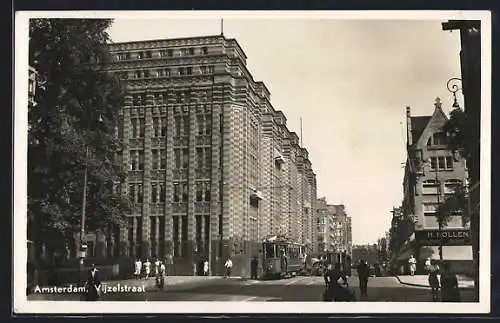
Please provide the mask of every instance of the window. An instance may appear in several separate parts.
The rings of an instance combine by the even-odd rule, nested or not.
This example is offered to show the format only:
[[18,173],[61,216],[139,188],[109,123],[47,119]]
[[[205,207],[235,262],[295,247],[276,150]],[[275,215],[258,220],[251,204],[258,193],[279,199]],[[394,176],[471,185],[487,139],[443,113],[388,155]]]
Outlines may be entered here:
[[160,134],[160,121],[159,117],[153,117],[153,133],[154,137],[158,137]]
[[187,67],[186,72],[187,75],[192,75],[192,67]]
[[187,216],[182,216],[182,221],[181,236],[182,244],[181,255],[182,257],[186,257],[188,252],[187,248],[188,234],[188,220]]
[[194,48],[189,48],[188,53],[189,51],[189,55],[194,55]]
[[172,49],[168,49],[167,52],[167,56],[172,57],[173,55],[173,50]]
[[176,137],[180,137],[181,133],[181,118],[180,116],[176,116],[174,121],[175,125],[174,124],[175,130],[175,135]]
[[446,169],[453,169],[453,160],[451,156],[447,156],[445,157],[446,159]]
[[135,188],[135,184],[129,184],[129,200],[133,203],[135,203],[136,199]]
[[132,138],[137,138],[138,136],[138,120],[137,118],[133,118],[131,119],[132,129]]
[[144,151],[139,151],[138,154],[138,170],[144,170]]
[[437,204],[432,204],[428,203],[430,204],[423,204],[423,208],[424,216],[434,216],[436,212],[437,208]]
[[133,170],[138,170],[139,158],[139,156],[138,151],[134,150],[133,150],[131,151],[130,152],[130,169]]
[[159,169],[159,151],[155,149],[153,150],[152,151],[152,168],[155,169]]
[[183,119],[184,132],[184,136],[189,136],[189,132],[190,128],[189,130],[190,123],[189,116],[184,116]]
[[160,150],[160,169],[166,169],[166,151],[167,150],[164,149]]
[[137,184],[137,202],[139,203],[143,203],[143,188],[142,184]]
[[203,155],[203,149],[201,148],[196,148],[196,158],[197,168],[199,169],[203,168],[203,160],[204,162]]
[[158,199],[158,187],[157,183],[152,183],[151,186],[151,202],[153,203],[157,203]]
[[178,183],[174,183],[174,187],[173,194],[174,194],[173,198],[174,202],[179,202],[180,200],[180,184]]
[[164,137],[166,136],[167,128],[167,119],[166,117],[162,117],[160,121],[161,121],[161,136]]
[[161,203],[165,202],[165,198],[166,192],[165,183],[160,183],[159,186],[159,199]]
[[276,246],[273,244],[266,244],[264,245],[264,249],[265,257],[268,258],[275,258],[276,256]]
[[450,195],[454,194],[457,189],[462,186],[462,182],[463,181],[453,179],[445,181],[444,188],[444,194],[448,194]]
[[205,182],[204,185],[204,194],[205,192],[204,197],[205,201],[210,201],[211,195],[210,183],[209,182]]
[[436,132],[438,133],[434,133],[432,139],[433,137],[433,145],[445,145],[447,144],[447,140],[446,135],[444,132]]
[[196,201],[200,202],[201,201],[203,200],[203,184],[202,182],[198,182],[197,184],[196,182]]
[[139,134],[141,138],[144,138],[145,134],[145,120],[146,119],[142,118],[140,120],[140,134]]
[[178,257],[179,255],[179,218],[178,216],[174,216],[173,219],[173,252],[175,257]]
[[204,158],[205,156],[204,164],[204,168],[208,168],[207,169],[211,168],[212,164],[211,166],[211,148],[205,148],[204,151]]
[[182,200],[183,202],[187,202],[188,200],[188,184],[186,183],[182,183]]
[[208,48],[206,47],[202,47],[201,50],[201,54],[203,55],[207,55],[208,53]]
[[142,52],[138,52],[136,57],[138,58],[136,59],[143,59],[144,57],[143,53]]
[[177,169],[181,168],[181,150],[179,149],[174,149],[175,161],[175,168]]
[[189,165],[189,150],[187,149],[182,149],[182,168],[187,169]]
[[438,185],[435,180],[427,180],[422,183],[422,194],[427,195],[436,195],[438,192]]

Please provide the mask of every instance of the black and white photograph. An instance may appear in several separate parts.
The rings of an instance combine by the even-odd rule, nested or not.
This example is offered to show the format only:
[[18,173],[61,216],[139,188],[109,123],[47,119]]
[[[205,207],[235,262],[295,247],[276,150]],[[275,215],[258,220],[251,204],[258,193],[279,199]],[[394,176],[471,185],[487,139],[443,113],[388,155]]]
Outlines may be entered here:
[[490,310],[491,13],[479,11],[324,11],[249,11],[194,11],[169,12],[98,11],[24,12],[16,13],[14,137],[13,306],[16,313],[484,313]]

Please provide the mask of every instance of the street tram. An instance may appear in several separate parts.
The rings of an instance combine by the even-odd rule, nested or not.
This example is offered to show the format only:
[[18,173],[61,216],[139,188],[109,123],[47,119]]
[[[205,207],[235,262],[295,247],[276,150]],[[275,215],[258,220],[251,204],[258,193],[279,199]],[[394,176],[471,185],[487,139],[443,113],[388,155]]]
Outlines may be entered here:
[[295,276],[303,273],[305,266],[305,245],[293,241],[283,236],[274,235],[265,238],[262,244],[262,250],[263,278],[282,278],[288,275]]

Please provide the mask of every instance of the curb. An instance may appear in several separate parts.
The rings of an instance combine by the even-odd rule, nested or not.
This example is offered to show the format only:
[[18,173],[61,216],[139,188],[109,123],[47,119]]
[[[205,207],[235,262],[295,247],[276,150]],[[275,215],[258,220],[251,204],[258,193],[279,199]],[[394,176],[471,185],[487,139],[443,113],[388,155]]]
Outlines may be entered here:
[[[422,287],[430,289],[431,288],[429,285],[425,285],[412,283],[403,282],[399,277],[400,276],[395,276],[399,283],[404,285],[418,287]],[[459,287],[459,290],[474,290],[474,287],[468,286],[466,287]]]

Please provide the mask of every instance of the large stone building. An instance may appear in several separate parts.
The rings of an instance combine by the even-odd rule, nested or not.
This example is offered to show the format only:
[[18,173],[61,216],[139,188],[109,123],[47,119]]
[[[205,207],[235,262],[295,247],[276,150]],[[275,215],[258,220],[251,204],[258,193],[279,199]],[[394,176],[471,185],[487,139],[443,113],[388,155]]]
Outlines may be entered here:
[[344,251],[350,255],[352,251],[352,245],[351,218],[346,215],[344,205],[338,205],[328,204],[325,197],[316,200],[316,236],[313,250],[315,254],[319,254],[323,252],[335,252]]
[[263,82],[255,81],[247,69],[245,54],[236,40],[216,36],[117,43],[109,44],[114,60],[109,66],[109,71],[117,73],[125,85],[127,96],[121,113],[122,125],[117,131],[125,147],[119,155],[123,165],[129,169],[127,181],[116,185],[116,189],[129,196],[134,205],[132,214],[128,216],[128,228],[121,231],[120,242],[122,252],[132,257],[150,257],[172,255],[174,259],[173,272],[181,274],[193,274],[193,264],[204,258],[210,259],[212,274],[221,273],[223,261],[229,256],[233,259],[235,275],[248,275],[250,258],[260,253],[259,241],[267,235],[281,233],[309,246],[313,235],[312,216],[316,199],[316,179],[309,160],[307,150],[300,145],[298,136],[287,128],[285,114],[274,109],[270,101],[270,93]]
[[402,210],[402,216],[413,218],[415,233],[410,237],[411,243],[406,244],[412,249],[408,253],[413,253],[418,261],[417,267],[421,269],[427,257],[439,259],[439,246],[442,240],[443,246],[442,250],[443,260],[457,262],[455,269],[470,267],[472,258],[472,250],[469,237],[469,223],[464,223],[462,214],[453,214],[446,225],[440,230],[436,216],[437,207],[449,196],[453,194],[456,188],[465,184],[467,177],[466,161],[457,153],[453,153],[448,147],[446,135],[442,129],[448,119],[442,109],[440,100],[436,99],[434,113],[430,116],[412,116],[410,108],[407,108],[407,144],[408,154],[403,185],[404,195]]

